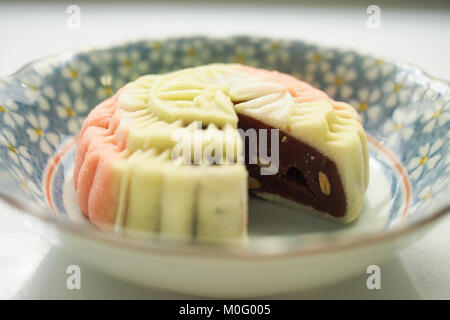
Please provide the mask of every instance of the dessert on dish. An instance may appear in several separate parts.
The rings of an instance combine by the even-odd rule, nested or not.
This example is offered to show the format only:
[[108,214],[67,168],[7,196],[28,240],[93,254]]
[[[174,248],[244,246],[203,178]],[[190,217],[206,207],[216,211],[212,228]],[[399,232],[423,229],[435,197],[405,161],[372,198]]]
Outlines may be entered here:
[[[292,206],[300,204],[311,206],[327,217],[346,223],[353,221],[360,213],[368,180],[368,151],[366,137],[357,114],[349,104],[334,101],[323,92],[289,75],[236,64],[213,64],[159,75],[146,75],[126,85],[112,97],[102,102],[90,112],[77,139],[77,152],[74,173],[74,183],[80,208],[94,224],[104,227],[115,227],[178,238],[212,241],[245,239],[247,231],[247,212],[248,188],[261,197]],[[252,141],[252,129],[259,141]],[[266,135],[258,134],[263,128]]]

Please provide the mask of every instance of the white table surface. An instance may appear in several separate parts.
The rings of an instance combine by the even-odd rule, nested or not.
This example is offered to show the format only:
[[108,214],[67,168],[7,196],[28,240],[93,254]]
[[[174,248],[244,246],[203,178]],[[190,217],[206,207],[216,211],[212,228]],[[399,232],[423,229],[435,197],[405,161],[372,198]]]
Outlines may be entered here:
[[[0,51],[0,77],[13,72],[27,62],[37,58],[73,49],[96,45],[105,45],[124,40],[179,35],[205,34],[214,35],[247,34],[304,39],[328,45],[349,47],[387,57],[404,59],[417,65],[436,77],[450,79],[450,10],[434,7],[421,11],[410,5],[393,9],[381,6],[381,30],[369,30],[366,26],[366,6],[318,7],[311,5],[303,7],[286,4],[276,6],[258,5],[256,1],[246,5],[240,5],[236,2],[226,6],[213,1],[187,5],[185,0],[184,5],[168,4],[126,4],[81,3],[81,29],[75,31],[66,29],[66,4],[55,2],[40,4],[28,4],[0,3],[0,37],[2,44]],[[120,281],[91,268],[74,257],[68,255],[60,248],[54,247],[31,230],[17,212],[0,202],[0,298],[7,299],[91,298],[172,299],[192,297],[160,290],[144,288]],[[365,285],[367,277],[364,269],[358,277],[328,287],[306,292],[288,294],[271,298],[303,299],[361,298],[376,299],[385,298],[450,299],[450,215],[428,234],[382,266],[382,290],[368,290]],[[82,290],[67,290],[65,286],[66,280],[66,266],[76,264],[81,267],[84,283]]]

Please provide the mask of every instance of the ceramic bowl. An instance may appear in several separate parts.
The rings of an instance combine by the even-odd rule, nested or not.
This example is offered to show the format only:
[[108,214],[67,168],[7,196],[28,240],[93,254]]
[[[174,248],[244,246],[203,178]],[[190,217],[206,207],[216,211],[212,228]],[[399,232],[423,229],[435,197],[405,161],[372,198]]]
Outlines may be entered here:
[[[0,192],[3,198],[24,210],[38,232],[59,244],[81,259],[106,272],[137,283],[198,295],[217,297],[254,297],[329,284],[366,270],[369,266],[379,264],[422,234],[449,211],[450,145],[450,88],[448,83],[433,79],[417,68],[403,62],[392,62],[350,50],[327,48],[303,42],[251,37],[213,38],[195,37],[133,42],[102,49],[91,49],[60,55],[30,63],[14,74],[0,80]],[[71,179],[75,150],[74,139],[90,109],[128,82],[143,74],[164,72],[214,62],[236,62],[292,74],[324,90],[337,100],[347,101],[357,109],[364,123],[370,146],[371,179],[361,215],[354,223],[344,226],[251,197],[249,217],[249,243],[242,246],[208,245],[192,243],[176,243],[159,240],[141,240],[100,231],[85,219],[76,205]]]

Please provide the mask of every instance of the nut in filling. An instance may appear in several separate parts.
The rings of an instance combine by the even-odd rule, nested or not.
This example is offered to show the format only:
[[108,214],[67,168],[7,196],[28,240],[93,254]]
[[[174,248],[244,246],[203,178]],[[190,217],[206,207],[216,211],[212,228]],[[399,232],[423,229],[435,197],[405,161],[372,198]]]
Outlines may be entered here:
[[331,186],[327,175],[324,173],[320,171],[319,171],[318,175],[319,179],[320,188],[323,194],[328,195],[326,196],[330,195],[331,191]]
[[255,189],[259,189],[261,185],[259,181],[256,179],[252,177],[249,177],[248,180],[248,185],[249,189],[253,190]]

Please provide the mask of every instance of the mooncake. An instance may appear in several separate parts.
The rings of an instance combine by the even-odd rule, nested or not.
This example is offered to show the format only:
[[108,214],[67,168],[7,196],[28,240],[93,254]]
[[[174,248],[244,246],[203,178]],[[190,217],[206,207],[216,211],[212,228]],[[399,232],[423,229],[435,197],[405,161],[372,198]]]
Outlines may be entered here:
[[247,236],[248,191],[266,199],[295,207],[310,206],[319,214],[343,223],[348,223],[356,219],[361,210],[369,179],[369,161],[366,136],[357,114],[351,106],[343,102],[336,102],[318,89],[287,74],[235,64],[212,64],[158,75],[146,75],[124,86],[112,97],[102,102],[89,113],[77,138],[77,150],[73,177],[79,206],[85,215],[95,224],[103,228],[111,227],[186,240],[203,241],[242,240]]

